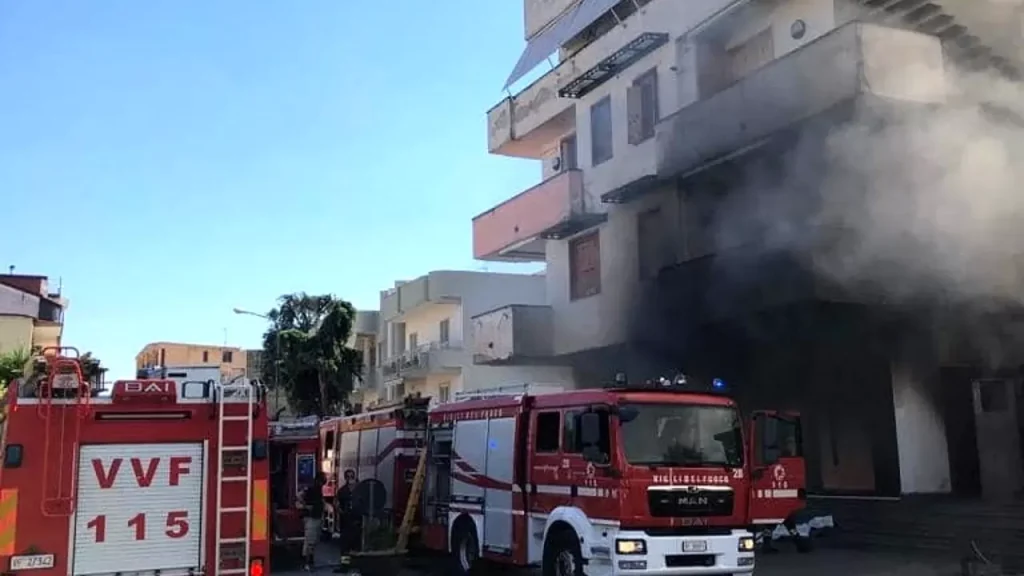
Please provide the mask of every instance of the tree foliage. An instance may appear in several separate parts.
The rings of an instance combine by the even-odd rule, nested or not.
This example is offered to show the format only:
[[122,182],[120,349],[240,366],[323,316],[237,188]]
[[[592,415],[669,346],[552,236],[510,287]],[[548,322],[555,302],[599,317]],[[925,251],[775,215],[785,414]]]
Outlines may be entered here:
[[7,387],[11,381],[22,376],[25,369],[29,362],[31,356],[29,351],[25,349],[19,349],[0,354],[0,392],[6,392]]
[[312,296],[305,293],[297,293],[280,297],[276,308],[267,315],[272,325],[264,335],[263,377],[269,388],[280,388],[286,396],[292,409],[300,415],[313,415],[322,416],[337,413],[347,404],[348,396],[363,370],[361,353],[347,346],[355,318],[355,309],[349,302],[327,295]]
[[[34,348],[30,351],[25,349],[15,350],[0,354],[0,392],[5,392],[7,387],[15,378],[26,378],[38,382],[49,376],[49,366],[41,355],[42,351],[38,348]],[[105,371],[99,359],[93,356],[89,351],[78,357],[83,379],[96,385],[101,383]]]

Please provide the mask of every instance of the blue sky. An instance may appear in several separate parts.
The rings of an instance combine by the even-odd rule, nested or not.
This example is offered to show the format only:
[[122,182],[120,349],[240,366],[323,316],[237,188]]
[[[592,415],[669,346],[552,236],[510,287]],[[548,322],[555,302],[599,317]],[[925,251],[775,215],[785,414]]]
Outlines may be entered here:
[[232,307],[269,311],[278,295],[293,291],[332,292],[362,308],[375,308],[380,288],[434,269],[481,269],[471,254],[471,217],[538,181],[540,168],[532,162],[487,154],[485,112],[502,97],[501,87],[522,48],[522,2],[472,0],[361,2],[342,0],[261,1],[221,0],[32,0],[0,3],[0,269],[14,264],[20,273],[49,275],[72,302],[66,317],[65,343],[95,352],[118,378],[132,375],[134,354],[148,341],[212,342],[257,347],[264,327],[260,319],[231,314]]

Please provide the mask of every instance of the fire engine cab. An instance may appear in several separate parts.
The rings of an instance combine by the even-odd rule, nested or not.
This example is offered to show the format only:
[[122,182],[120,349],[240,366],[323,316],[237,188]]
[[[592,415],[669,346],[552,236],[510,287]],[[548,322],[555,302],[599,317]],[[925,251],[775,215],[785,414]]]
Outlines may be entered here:
[[723,395],[696,389],[683,378],[661,379],[633,388],[619,378],[612,387],[541,394],[503,390],[466,395],[429,411],[428,439],[429,465],[423,498],[422,541],[430,549],[451,552],[457,573],[468,573],[481,558],[508,564],[541,566],[544,576],[651,574],[742,574],[754,571],[753,523],[779,523],[802,506],[804,465],[797,446],[781,453],[779,438],[799,425],[788,416],[762,412],[753,415],[748,442],[736,403]]
[[182,576],[243,574],[262,576],[268,556],[268,500],[267,419],[262,390],[246,382],[230,384],[149,379],[114,382],[109,395],[83,377],[75,349],[63,348],[36,358],[28,375],[10,385],[4,409],[7,417],[0,474],[0,566],[9,572],[32,571],[44,576],[119,574]]

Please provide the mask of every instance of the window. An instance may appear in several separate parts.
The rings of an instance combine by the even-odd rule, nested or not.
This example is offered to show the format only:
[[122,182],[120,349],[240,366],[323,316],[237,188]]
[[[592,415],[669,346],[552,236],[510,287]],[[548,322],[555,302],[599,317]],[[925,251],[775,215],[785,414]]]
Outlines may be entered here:
[[639,214],[637,220],[638,273],[641,280],[654,278],[663,266],[670,264],[671,254],[671,245],[668,238],[668,231],[660,207]]
[[222,351],[222,363],[228,363],[228,364],[233,362],[233,352],[229,350],[224,350],[226,351]]
[[594,232],[572,240],[569,244],[570,272],[570,299],[573,300],[585,298],[600,293],[601,289],[601,276],[600,255],[599,232]]
[[450,319],[445,319],[440,322],[439,327],[439,340],[442,344],[446,344],[449,342],[450,334]]
[[202,356],[202,362],[205,363],[209,362],[209,352],[207,351],[203,351]]
[[408,335],[409,349],[410,351],[415,352],[418,347],[418,333],[411,333]]
[[560,156],[561,160],[560,167],[560,171],[573,170],[578,169],[577,142],[575,133],[562,139],[560,143]]
[[558,452],[559,448],[560,432],[560,413],[556,412],[543,412],[536,415],[535,451],[539,453],[547,453]]
[[446,403],[450,401],[450,383],[446,383],[439,384],[438,393],[438,403]]
[[394,385],[394,400],[400,400],[404,399],[406,395],[405,386],[404,382]]
[[570,453],[578,453],[582,452],[582,443],[579,434],[579,412],[575,411],[566,412],[564,419],[562,447],[563,445],[563,452]]
[[591,140],[591,166],[596,166],[613,158],[613,137],[611,100],[610,96],[606,96],[591,107],[590,114]]
[[639,144],[655,136],[655,126],[659,118],[657,68],[648,71],[638,77],[627,91],[627,105],[628,139],[629,143],[634,145]]
[[385,349],[385,343],[380,341],[377,345],[377,357],[382,364],[386,358]]

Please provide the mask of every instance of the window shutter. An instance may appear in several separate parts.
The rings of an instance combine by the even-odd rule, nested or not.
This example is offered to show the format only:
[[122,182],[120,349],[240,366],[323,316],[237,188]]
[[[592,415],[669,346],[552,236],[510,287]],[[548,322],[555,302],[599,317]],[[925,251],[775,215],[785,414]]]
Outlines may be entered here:
[[643,109],[642,86],[638,85],[632,85],[627,90],[627,108],[628,130],[628,140],[629,144],[634,145],[643,141]]

